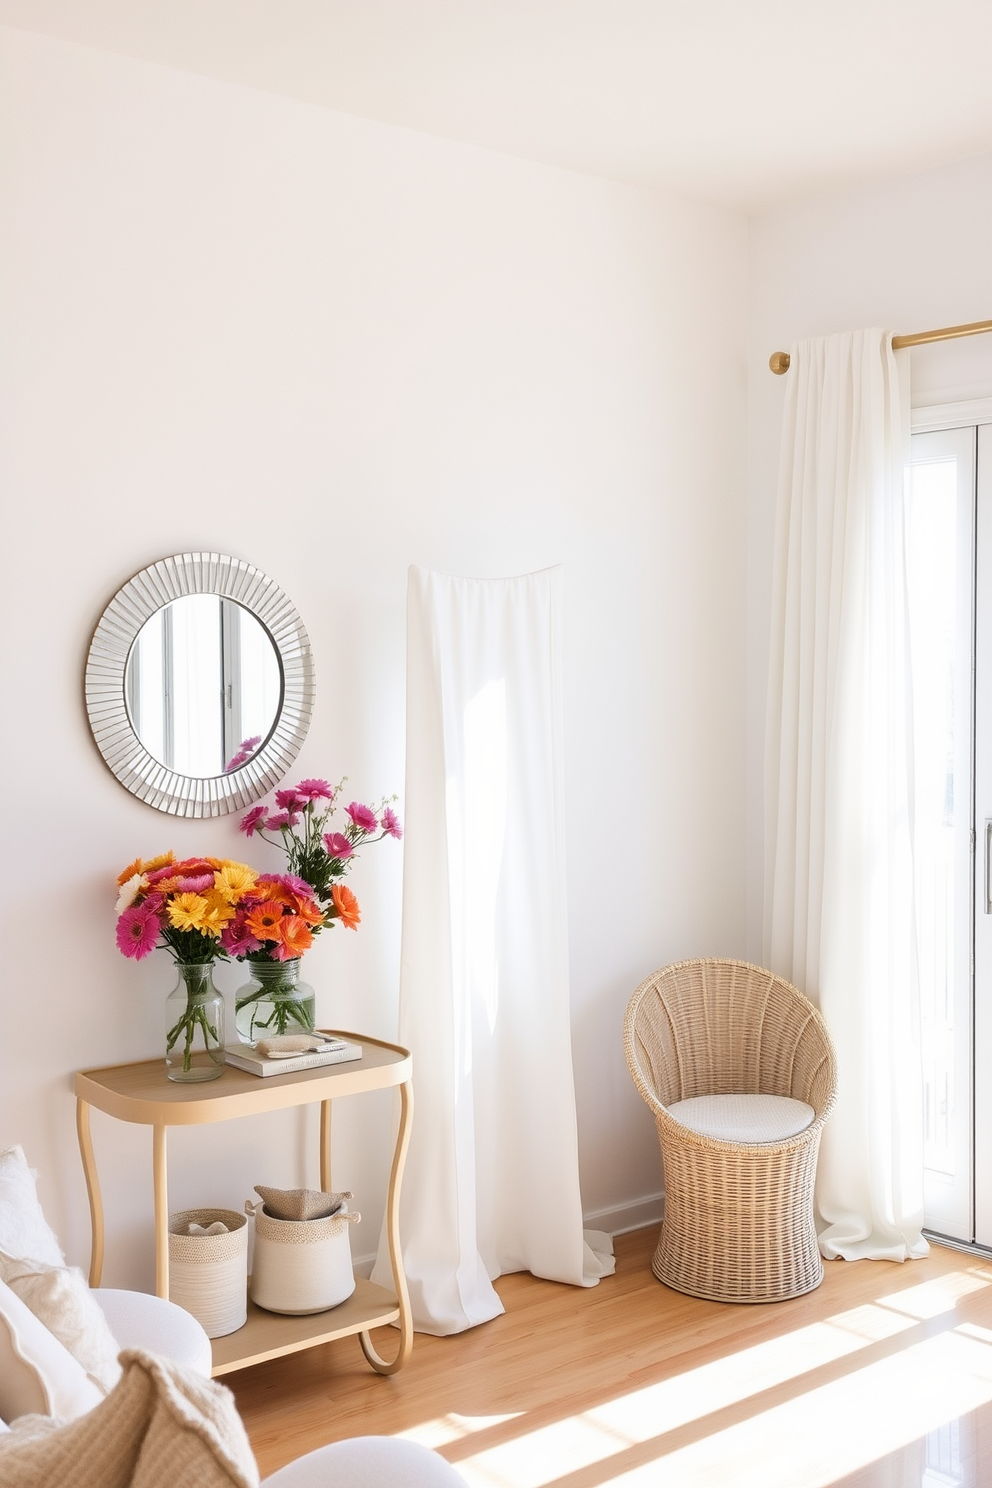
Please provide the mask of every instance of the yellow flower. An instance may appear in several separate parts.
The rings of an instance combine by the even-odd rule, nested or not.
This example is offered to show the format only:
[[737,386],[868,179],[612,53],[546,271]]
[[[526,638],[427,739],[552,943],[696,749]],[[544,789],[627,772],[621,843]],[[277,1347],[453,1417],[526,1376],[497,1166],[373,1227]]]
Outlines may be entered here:
[[233,903],[254,887],[258,877],[257,873],[247,865],[231,861],[224,861],[215,879],[214,892],[225,896],[229,903]]
[[219,938],[224,925],[235,917],[236,911],[226,895],[216,888],[204,896],[205,908],[198,928],[214,938]]
[[182,930],[192,929],[202,931],[204,927],[204,919],[208,906],[207,899],[200,894],[184,893],[175,896],[168,904],[168,913],[171,924],[174,928]]

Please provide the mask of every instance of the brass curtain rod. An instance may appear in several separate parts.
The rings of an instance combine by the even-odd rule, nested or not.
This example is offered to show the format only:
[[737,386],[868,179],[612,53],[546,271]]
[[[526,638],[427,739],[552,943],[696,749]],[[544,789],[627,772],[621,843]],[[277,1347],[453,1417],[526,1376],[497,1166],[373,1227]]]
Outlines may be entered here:
[[[992,319],[973,323],[902,336],[892,336],[892,347],[896,350],[912,346],[992,332]],[[788,371],[791,358],[788,352],[775,352],[769,359],[770,370],[777,375],[781,375]]]

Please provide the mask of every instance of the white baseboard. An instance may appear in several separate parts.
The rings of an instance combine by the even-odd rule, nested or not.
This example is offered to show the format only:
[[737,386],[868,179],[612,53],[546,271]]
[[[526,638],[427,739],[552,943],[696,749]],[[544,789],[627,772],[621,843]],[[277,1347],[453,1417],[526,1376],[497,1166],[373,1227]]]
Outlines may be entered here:
[[[660,1224],[663,1216],[664,1202],[664,1193],[657,1193],[633,1202],[585,1214],[583,1220],[584,1228],[603,1231],[614,1236],[656,1224]],[[369,1279],[375,1260],[375,1254],[353,1257],[353,1265],[356,1275]]]
[[586,1228],[604,1231],[614,1236],[661,1223],[664,1209],[664,1193],[656,1193],[632,1202],[584,1214],[584,1224]]

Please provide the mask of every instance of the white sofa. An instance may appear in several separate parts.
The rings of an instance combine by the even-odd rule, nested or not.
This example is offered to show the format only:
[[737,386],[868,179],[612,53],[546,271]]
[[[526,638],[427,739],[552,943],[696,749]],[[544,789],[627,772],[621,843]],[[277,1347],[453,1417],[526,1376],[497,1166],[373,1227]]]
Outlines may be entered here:
[[[136,1400],[134,1375],[158,1379],[158,1393],[180,1403],[172,1416],[221,1422],[236,1455],[246,1464],[244,1482],[257,1483],[257,1469],[229,1392],[210,1378],[212,1346],[199,1321],[173,1303],[142,1293],[112,1289],[88,1290],[78,1272],[70,1272],[38,1205],[34,1177],[19,1147],[0,1152],[0,1482],[39,1484],[41,1488],[76,1488],[81,1457],[90,1462],[119,1428],[127,1390]],[[411,1488],[464,1488],[463,1480],[438,1454],[411,1443],[386,1437],[362,1437],[331,1444],[294,1461],[265,1480],[263,1488]],[[149,1426],[132,1411],[128,1419],[139,1434]],[[98,1463],[93,1482],[105,1481]],[[93,1430],[79,1425],[93,1415]],[[115,1358],[123,1353],[124,1377]]]

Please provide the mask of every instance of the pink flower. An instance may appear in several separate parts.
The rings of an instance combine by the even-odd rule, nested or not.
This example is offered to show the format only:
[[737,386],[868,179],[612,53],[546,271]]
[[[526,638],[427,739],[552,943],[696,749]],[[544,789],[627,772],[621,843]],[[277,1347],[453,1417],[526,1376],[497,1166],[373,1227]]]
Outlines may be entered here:
[[269,874],[259,881],[268,885],[275,884],[282,885],[298,896],[310,899],[315,897],[313,887],[300,877],[292,874]]
[[231,773],[240,768],[250,759],[261,741],[261,736],[252,736],[241,743],[236,753],[225,767],[225,773]]
[[323,841],[329,857],[341,860],[345,860],[353,855],[353,846],[347,837],[341,833],[328,832],[324,834]]
[[241,821],[240,830],[250,837],[254,832],[267,826],[267,818],[268,808],[262,804],[251,809]]
[[204,894],[214,887],[214,874],[211,872],[182,878],[177,887],[177,893]]
[[144,905],[133,905],[122,913],[117,922],[116,937],[118,948],[126,957],[141,960],[155,949],[162,923],[155,914],[149,912]]
[[383,812],[381,826],[384,833],[391,836],[397,840],[402,839],[402,828],[397,817],[391,808],[386,807]]
[[300,822],[300,817],[298,813],[284,811],[273,816],[268,819],[267,827],[272,830],[280,830],[295,827]]
[[370,833],[376,831],[378,827],[378,821],[373,811],[368,807],[359,803],[353,802],[346,807],[346,813],[351,819],[355,826],[365,833]]
[[328,782],[322,779],[308,778],[301,781],[296,789],[298,796],[309,801],[320,799],[333,800],[334,791]]
[[262,943],[246,929],[245,922],[245,911],[241,910],[236,914],[235,918],[222,928],[220,940],[221,948],[233,956],[241,957],[260,949]]
[[285,789],[275,792],[275,799],[278,806],[285,811],[292,812],[301,808],[307,804],[308,798],[300,796],[295,789]]

